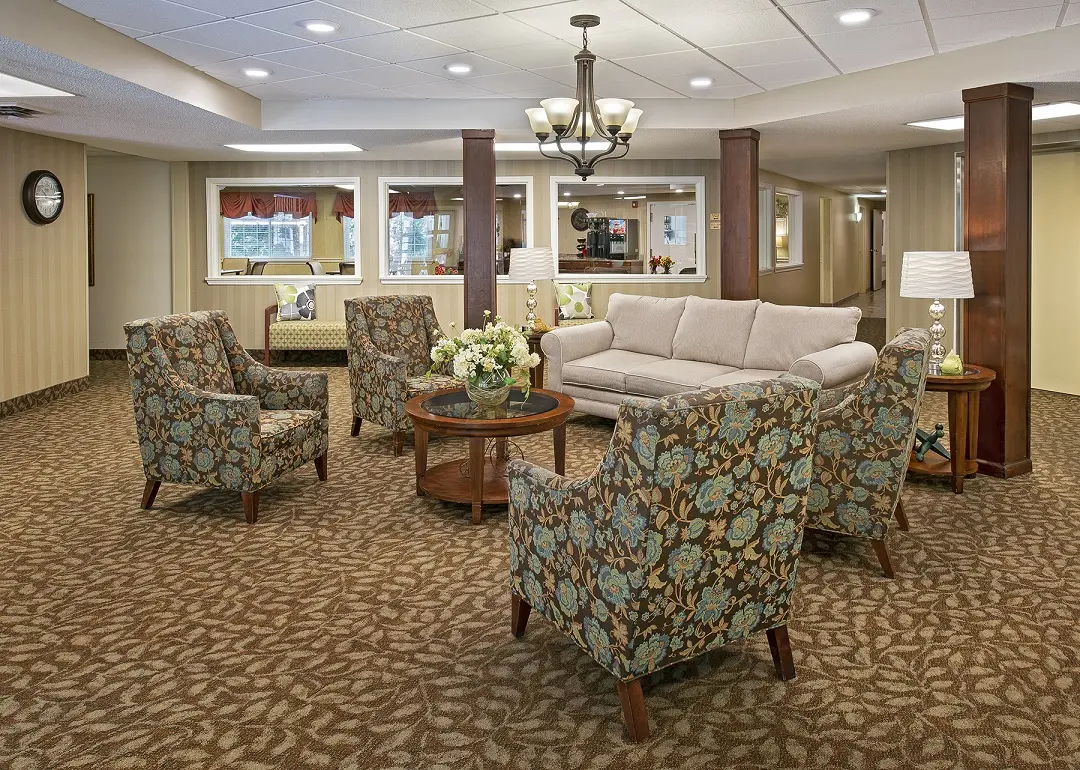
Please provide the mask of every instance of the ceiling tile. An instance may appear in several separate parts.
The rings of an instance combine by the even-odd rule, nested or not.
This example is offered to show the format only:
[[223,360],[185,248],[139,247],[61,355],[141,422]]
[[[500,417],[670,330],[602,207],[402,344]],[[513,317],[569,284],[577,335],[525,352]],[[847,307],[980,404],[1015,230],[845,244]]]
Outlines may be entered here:
[[988,42],[1050,29],[1054,28],[1060,11],[1060,6],[1056,6],[986,14],[938,19],[932,21],[935,37],[940,44],[948,44],[973,41],[978,42]]
[[[746,8],[757,8],[756,1],[752,3],[735,2],[729,4],[727,0],[716,0],[706,3],[701,0],[665,0],[645,9],[649,15],[676,33],[702,48],[796,37],[800,35],[798,29],[778,10],[770,4],[767,9],[746,12]],[[636,5],[640,5],[640,0],[631,0]]]
[[221,19],[222,15],[186,7],[162,0],[62,0],[62,4],[92,18],[143,30],[149,33],[158,33],[206,23]]
[[775,7],[770,0],[626,0],[627,4],[656,20],[663,14],[684,15],[694,13],[701,15],[727,15],[741,13],[759,12],[771,10]]
[[137,38],[147,36],[150,34],[149,32],[120,24],[113,23],[99,20],[99,22],[129,37]]
[[415,31],[425,36],[444,43],[472,51],[482,47],[490,47],[491,41],[498,41],[501,46],[541,43],[549,41],[551,37],[523,23],[502,14],[483,18],[458,21],[423,27]]
[[821,58],[820,52],[804,37],[715,47],[706,49],[708,53],[730,66],[736,67],[797,61],[807,61]]
[[341,50],[325,45],[313,45],[295,49],[266,54],[263,58],[272,62],[297,67],[321,74],[330,74],[383,65],[382,61]]
[[834,68],[824,59],[820,59],[801,62],[792,62],[758,65],[738,68],[739,73],[754,82],[766,88],[775,87],[780,83],[786,85],[820,79],[838,74]]
[[336,77],[381,88],[394,88],[406,86],[440,82],[444,82],[448,79],[426,72],[422,72],[398,65],[384,65],[377,67],[367,68],[349,72],[338,73]]
[[1063,25],[1071,25],[1080,23],[1080,3],[1073,3],[1068,6],[1063,22]]
[[[324,43],[395,30],[393,26],[352,13],[316,0],[295,5],[242,17],[240,21],[264,28],[287,34],[297,35],[311,41]],[[340,26],[335,32],[327,34],[312,33],[302,26],[302,22],[311,20],[327,21]]]
[[[875,51],[853,56],[841,56],[833,57],[833,61],[845,74],[889,65],[933,55],[935,51],[927,45],[913,49]],[[943,46],[939,51],[944,52]]]
[[[537,68],[532,71],[555,82],[568,86],[576,86],[576,68],[574,64],[551,67]],[[608,62],[598,62],[595,72],[598,73],[607,67],[615,66]]]
[[304,94],[277,83],[269,83],[250,86],[244,86],[242,90],[260,99],[294,100],[303,98]]
[[140,39],[140,42],[152,47],[173,58],[195,67],[238,58],[242,53],[205,46],[160,35],[151,35]]
[[631,72],[614,67],[606,69],[597,69],[595,77],[595,86],[598,98],[613,97],[631,99],[658,98],[683,98],[682,94],[667,87]]
[[572,61],[579,49],[575,46],[561,40],[551,39],[550,41],[528,45],[503,47],[479,50],[478,54],[503,63],[524,69],[531,69],[543,67],[558,66]]
[[1060,11],[1062,0],[924,0],[931,19],[964,16],[1050,6],[1055,6]]
[[854,29],[838,32],[812,36],[813,40],[827,56],[856,56],[884,50],[908,50],[930,45],[924,21],[902,24]]
[[376,20],[399,27],[408,28],[478,17],[492,14],[493,10],[473,0],[326,0],[331,4]]
[[735,72],[700,51],[693,51],[618,59],[616,63],[625,68],[687,95],[696,90],[690,87],[689,80],[694,77],[708,76],[712,78],[716,87],[745,85],[745,79]]
[[425,98],[489,98],[499,96],[492,92],[457,81],[440,83],[413,85],[394,89],[394,93]]
[[606,35],[597,31],[589,40],[590,49],[599,56],[609,59],[642,55],[669,53],[680,51],[693,50],[693,45],[676,35],[658,26],[623,31],[612,35]]
[[331,47],[392,63],[398,63],[449,55],[462,51],[462,49],[439,42],[411,32],[404,30],[333,42]]
[[218,48],[234,49],[248,55],[254,55],[296,48],[304,45],[309,42],[299,37],[279,33],[233,20],[227,20],[175,31],[168,34],[169,37]]
[[469,85],[481,88],[503,95],[521,98],[545,98],[557,96],[563,93],[568,87],[555,82],[531,72],[521,71],[471,78],[461,81]]
[[452,76],[446,71],[445,67],[450,64],[460,63],[469,65],[472,69],[468,75],[469,79],[487,75],[492,75],[515,71],[515,67],[472,53],[462,53],[449,56],[418,60],[408,63],[408,67],[421,71],[446,77],[452,77],[456,80],[462,80],[462,76]]
[[[227,61],[203,65],[196,68],[216,78],[232,85],[241,86],[250,86],[263,83],[274,83],[309,76],[316,73],[304,69],[277,64],[260,58],[250,57],[244,57]],[[245,76],[242,71],[247,68],[260,68],[268,70],[272,73],[268,77],[256,79]]]
[[519,11],[510,12],[509,16],[555,37],[577,43],[582,40],[582,29],[573,27],[569,23],[571,16],[582,14],[593,14],[601,17],[601,25],[589,30],[590,38],[597,38],[621,31],[656,26],[647,17],[618,0],[571,0],[571,2],[540,6]]
[[173,2],[201,10],[213,12],[226,17],[232,18],[243,15],[269,10],[288,5],[295,4],[298,0],[228,0],[224,2],[220,0],[171,0]]
[[543,0],[477,0],[483,5],[495,11],[502,12],[506,12],[530,8],[542,4],[553,4],[573,1],[571,0],[547,0],[547,3]]
[[310,96],[324,98],[383,97],[387,97],[391,95],[378,88],[329,75],[317,75],[315,76],[284,81],[283,87]]
[[[852,8],[853,0],[820,0],[816,2],[800,4],[786,8],[787,12],[806,34],[811,35],[843,31],[853,28],[844,26],[836,17],[837,14]],[[878,13],[868,21],[856,29],[862,29],[911,22],[924,22],[918,0],[889,0],[890,2],[871,5]]]
[[720,87],[718,86],[702,89],[691,89],[685,94],[692,98],[697,99],[733,99],[754,94],[763,92],[764,89],[745,81],[743,85],[729,86]]

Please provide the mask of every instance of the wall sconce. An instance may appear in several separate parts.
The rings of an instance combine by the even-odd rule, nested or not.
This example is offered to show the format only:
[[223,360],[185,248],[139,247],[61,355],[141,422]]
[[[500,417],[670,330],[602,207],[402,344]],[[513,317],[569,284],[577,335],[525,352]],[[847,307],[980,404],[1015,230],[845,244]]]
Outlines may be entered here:
[[862,213],[861,209],[857,209],[855,213],[855,220],[857,223],[862,221],[863,216]]

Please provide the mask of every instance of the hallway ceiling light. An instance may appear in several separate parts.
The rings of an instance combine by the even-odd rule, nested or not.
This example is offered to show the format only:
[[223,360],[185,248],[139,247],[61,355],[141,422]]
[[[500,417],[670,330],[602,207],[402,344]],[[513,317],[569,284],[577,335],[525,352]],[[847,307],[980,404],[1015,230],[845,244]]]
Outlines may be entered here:
[[23,98],[38,97],[71,96],[72,94],[31,81],[6,74],[0,72],[0,98]]
[[644,195],[635,195],[631,196],[626,196],[622,199],[627,200],[635,200],[644,199],[648,196]]
[[277,153],[329,153],[362,152],[362,148],[346,143],[325,143],[323,144],[226,144],[225,147],[248,152]]
[[880,193],[885,194],[887,193],[887,189],[884,189],[884,188],[880,190]]
[[689,85],[694,88],[707,88],[713,85],[713,79],[709,77],[696,77],[689,80]]
[[[1035,121],[1075,116],[1080,115],[1080,103],[1070,101],[1033,105],[1031,120]],[[961,130],[964,126],[964,116],[959,116],[907,123],[906,125],[941,130]]]
[[522,194],[520,193],[514,193],[513,196],[513,198],[518,199],[522,198]]
[[851,9],[840,12],[836,14],[836,19],[845,25],[852,26],[862,24],[868,21],[878,13],[875,9],[865,8],[860,8],[856,9]]
[[262,68],[245,68],[242,73],[249,78],[262,79],[267,77],[272,73],[270,70]]
[[339,27],[334,23],[322,20],[308,20],[300,23],[304,28],[310,32],[320,34],[328,34],[337,31]]
[[470,65],[462,63],[452,63],[445,66],[445,68],[450,74],[461,75],[470,73],[472,69]]
[[[642,114],[630,100],[614,98],[597,99],[594,84],[594,68],[597,58],[588,48],[588,29],[600,25],[600,16],[583,14],[570,17],[570,26],[582,29],[583,47],[575,57],[576,69],[576,87],[575,98],[551,98],[540,101],[541,106],[525,110],[532,130],[537,137],[539,150],[545,157],[566,160],[575,166],[575,173],[584,180],[593,174],[595,165],[601,160],[622,158],[628,153],[630,141]],[[587,153],[593,137],[601,146],[600,151],[592,154]],[[544,148],[553,148],[557,154],[548,154]]]

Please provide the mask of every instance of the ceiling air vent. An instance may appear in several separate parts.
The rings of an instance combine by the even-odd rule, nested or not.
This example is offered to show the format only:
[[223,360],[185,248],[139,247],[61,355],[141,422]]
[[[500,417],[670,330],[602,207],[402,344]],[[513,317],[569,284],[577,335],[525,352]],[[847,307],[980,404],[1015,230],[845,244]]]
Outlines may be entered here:
[[44,113],[42,111],[29,108],[14,104],[0,104],[0,118],[15,119],[31,119]]

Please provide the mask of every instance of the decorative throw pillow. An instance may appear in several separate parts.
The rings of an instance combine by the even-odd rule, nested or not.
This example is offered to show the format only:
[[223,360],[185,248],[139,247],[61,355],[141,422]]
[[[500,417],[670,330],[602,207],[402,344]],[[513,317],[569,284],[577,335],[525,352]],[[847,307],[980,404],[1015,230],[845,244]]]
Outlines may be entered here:
[[315,289],[315,284],[275,284],[278,308],[278,319],[283,321],[296,320],[316,320]]
[[567,284],[554,282],[559,309],[559,316],[561,320],[579,319],[589,319],[593,318],[591,299],[592,282],[583,282]]

